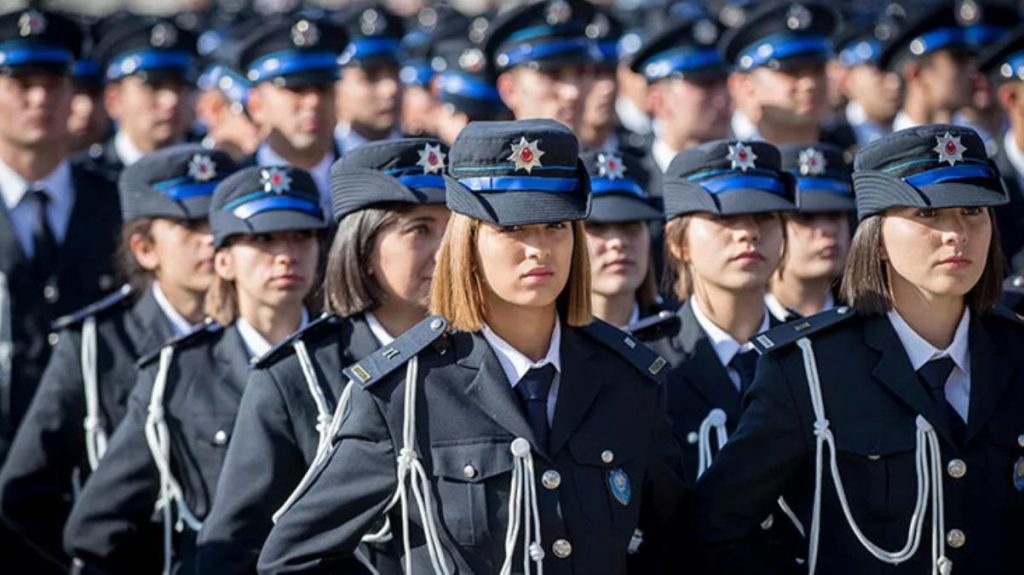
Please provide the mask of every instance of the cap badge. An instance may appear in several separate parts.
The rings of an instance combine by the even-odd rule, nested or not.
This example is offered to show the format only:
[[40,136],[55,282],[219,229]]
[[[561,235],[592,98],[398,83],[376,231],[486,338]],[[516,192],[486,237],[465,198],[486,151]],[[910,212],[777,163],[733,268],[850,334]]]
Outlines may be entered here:
[[800,31],[805,30],[811,26],[813,22],[813,17],[810,11],[806,7],[801,4],[793,4],[789,9],[786,19],[786,24],[789,29],[793,31]]
[[150,45],[158,48],[174,46],[177,42],[178,36],[177,31],[174,27],[164,23],[157,23],[152,29],[150,35]]
[[696,22],[693,27],[693,36],[696,41],[701,44],[707,46],[715,43],[718,38],[718,29],[716,25],[708,19],[701,19]]
[[422,167],[425,174],[441,173],[445,166],[446,154],[441,151],[441,145],[436,145],[426,144],[422,150],[418,151],[419,157],[417,165]]
[[598,176],[612,180],[624,178],[624,173],[626,169],[620,157],[614,154],[606,154],[602,153],[597,155],[598,165]]
[[545,16],[546,22],[552,26],[564,24],[570,20],[573,16],[571,6],[563,0],[557,0],[549,5],[546,11]]
[[964,160],[963,155],[967,148],[962,145],[960,136],[952,136],[948,131],[942,136],[936,136],[937,145],[932,150],[938,153],[939,158],[939,162],[947,162],[952,166]]
[[281,194],[289,190],[292,182],[291,178],[286,171],[280,168],[268,168],[261,171],[261,183],[266,191]]
[[817,176],[825,173],[827,166],[827,162],[822,152],[812,147],[809,147],[799,153],[798,159],[800,174],[806,176]]
[[744,172],[751,168],[755,168],[755,161],[758,157],[751,148],[742,142],[737,142],[735,146],[728,146],[729,152],[727,157],[731,162],[732,169],[739,169]]
[[532,173],[533,168],[542,166],[539,158],[546,153],[539,149],[537,140],[529,142],[522,136],[520,141],[512,145],[512,153],[507,159],[514,162],[516,170],[524,170],[528,173]]
[[376,10],[371,8],[366,10],[361,14],[360,21],[360,31],[365,36],[375,36],[384,30],[386,24],[382,22],[381,14]]
[[207,182],[217,177],[216,164],[210,156],[206,154],[195,154],[190,161],[188,168],[188,175],[194,180],[198,182]]
[[316,24],[305,19],[301,19],[291,28],[291,35],[292,43],[299,48],[316,46],[320,39],[320,31]]
[[975,0],[963,0],[957,4],[956,14],[958,22],[961,26],[970,26],[978,23],[982,17],[981,8]]
[[33,36],[41,34],[46,30],[47,25],[47,21],[44,15],[36,10],[30,9],[21,14],[18,21],[19,34],[23,37]]
[[466,49],[459,57],[458,64],[462,69],[470,73],[478,73],[483,69],[484,63],[484,58],[482,52],[477,48]]

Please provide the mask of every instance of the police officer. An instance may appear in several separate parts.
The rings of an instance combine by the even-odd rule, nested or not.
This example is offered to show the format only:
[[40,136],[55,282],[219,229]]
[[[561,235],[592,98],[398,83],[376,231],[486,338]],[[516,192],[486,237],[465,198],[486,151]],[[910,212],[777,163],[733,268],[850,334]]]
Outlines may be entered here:
[[116,177],[124,167],[137,161],[144,155],[164,147],[185,141],[193,119],[193,95],[196,76],[196,36],[182,29],[169,19],[137,16],[122,16],[102,25],[102,35],[94,51],[105,80],[104,101],[108,115],[117,125],[116,133],[100,148],[92,148],[89,155],[96,164]]
[[1003,268],[990,207],[1007,201],[999,177],[976,132],[949,125],[933,125],[897,132],[864,148],[856,158],[853,180],[860,223],[842,292],[850,305],[772,330],[755,339],[763,355],[738,428],[698,486],[698,517],[701,546],[713,562],[711,573],[770,573],[757,546],[747,537],[783,491],[809,534],[808,570],[811,574],[964,572],[1000,575],[1019,572],[1024,498],[1024,390],[1013,382],[1021,370],[1024,321],[997,308]]
[[616,119],[614,106],[618,90],[619,43],[624,32],[624,23],[613,14],[610,8],[595,6],[592,18],[585,26],[585,35],[594,44],[596,58],[592,68],[592,79],[588,90],[585,95],[582,114],[577,134],[584,150],[601,150],[614,153],[626,144],[620,141],[616,129]]
[[70,153],[75,154],[88,151],[93,145],[99,145],[107,137],[111,127],[111,122],[104,106],[103,98],[104,76],[93,54],[103,21],[81,23],[85,37],[82,55],[74,63],[71,74],[74,87],[74,95],[72,100],[71,113],[68,118],[68,130],[73,140]]
[[[74,572],[154,572],[162,562],[164,571],[194,572],[196,535],[211,506],[226,447],[229,440],[251,361],[304,325],[308,316],[303,304],[313,285],[317,270],[319,233],[325,226],[314,181],[306,172],[288,167],[250,167],[237,172],[216,186],[209,214],[216,250],[214,261],[216,276],[204,302],[212,321],[144,358],[122,423],[111,438],[106,455],[94,471],[71,512],[65,530],[64,547],[74,559]],[[162,538],[151,538],[154,510],[163,529],[163,551],[152,549]],[[176,522],[183,524],[182,532],[175,534]]]
[[[589,182],[578,159],[576,137],[561,124],[549,120],[469,124],[452,147],[446,203],[454,211],[439,252],[431,308],[436,313],[386,347],[344,371],[353,382],[351,402],[335,438],[338,443],[308,489],[274,527],[259,559],[261,573],[330,569],[364,540],[376,551],[375,568],[389,572],[401,570],[486,573],[542,570],[553,573],[623,573],[636,527],[657,532],[679,515],[678,454],[668,437],[659,374],[665,362],[615,328],[591,319],[584,233],[580,222],[589,212]],[[389,520],[390,529],[378,530],[383,515]],[[403,503],[390,505],[397,488]]]
[[828,39],[835,31],[840,17],[832,8],[817,2],[794,2],[778,0],[753,8],[742,24],[729,30],[722,39],[721,48],[726,60],[741,73],[737,78],[737,89],[754,102],[760,114],[756,121],[756,137],[775,143],[825,141],[847,149],[855,145],[855,137],[845,124],[837,129],[821,127],[828,114],[826,64],[832,52]]
[[427,5],[415,15],[406,18],[405,32],[400,42],[400,57],[403,63],[398,74],[402,85],[400,119],[402,133],[411,136],[427,136],[436,135],[438,129],[437,102],[432,92],[431,85],[435,73],[430,62],[431,41],[438,28],[446,24],[452,19],[461,20],[461,16],[448,6],[440,5],[435,6]]
[[845,123],[852,129],[858,146],[863,146],[891,132],[893,119],[901,104],[901,84],[899,76],[891,71],[880,69],[878,65],[883,39],[894,32],[893,23],[885,21],[864,23],[846,23],[835,37],[835,63],[841,68],[838,90],[847,101],[845,107],[840,113],[837,123]]
[[334,125],[334,83],[338,76],[338,55],[348,40],[343,31],[326,21],[306,14],[270,19],[250,32],[239,49],[239,67],[251,84],[247,105],[248,112],[266,137],[256,152],[255,163],[263,166],[288,165],[303,169],[312,176],[317,185],[325,214],[330,206],[329,171],[338,154],[332,136]]
[[228,450],[213,507],[199,537],[199,572],[253,574],[259,551],[276,518],[300,488],[305,471],[322,455],[329,439],[329,423],[348,380],[340,371],[385,346],[424,318],[436,251],[447,221],[442,176],[448,151],[439,141],[427,139],[404,139],[364,144],[344,157],[332,169],[334,216],[338,226],[328,258],[324,289],[328,314],[279,344],[256,364],[242,401],[232,443]]
[[0,512],[6,520],[57,564],[69,565],[60,540],[64,523],[79,489],[102,458],[108,439],[124,415],[126,399],[136,377],[136,360],[157,349],[173,336],[186,334],[201,319],[203,296],[212,279],[212,242],[206,222],[209,201],[215,185],[234,170],[233,162],[224,153],[207,151],[195,145],[181,145],[155,152],[124,170],[119,188],[124,222],[121,250],[129,260],[122,262],[121,274],[133,281],[115,293],[55,322],[63,329],[37,393],[16,436],[0,477]]
[[226,29],[205,33],[202,37],[207,63],[198,80],[197,86],[200,92],[196,102],[197,121],[206,129],[202,144],[206,147],[220,149],[228,153],[237,161],[244,161],[254,154],[260,142],[259,130],[246,109],[251,85],[240,70],[234,54],[245,35],[261,22],[255,18],[249,18]]
[[824,144],[785,144],[780,147],[783,168],[796,179],[795,197],[798,211],[784,215],[787,251],[777,271],[773,274],[769,293],[765,297],[769,310],[776,319],[785,322],[800,316],[810,316],[835,306],[834,292],[842,275],[851,238],[851,217],[855,209],[849,166],[845,161],[843,151],[835,146]]
[[660,310],[660,299],[655,278],[649,223],[661,219],[661,212],[650,203],[647,193],[647,173],[639,159],[627,152],[587,152],[580,157],[587,168],[591,180],[592,208],[585,225],[591,270],[591,304],[594,315],[605,322],[622,327],[636,322]]

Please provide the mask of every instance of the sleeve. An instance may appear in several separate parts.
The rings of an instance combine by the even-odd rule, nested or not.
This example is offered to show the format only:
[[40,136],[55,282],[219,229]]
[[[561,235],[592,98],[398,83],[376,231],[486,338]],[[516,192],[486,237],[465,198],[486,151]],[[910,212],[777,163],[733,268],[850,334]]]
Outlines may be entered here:
[[140,373],[137,383],[129,399],[126,416],[111,437],[105,456],[90,478],[73,508],[64,531],[64,549],[80,563],[111,573],[159,572],[163,554],[159,528],[155,528],[154,511],[159,495],[159,475],[146,442],[144,427],[149,399],[152,389],[153,371],[149,369]]
[[[73,479],[77,466],[87,466],[83,456],[85,407],[79,355],[80,337],[73,337],[69,331],[59,341],[44,373],[41,384],[17,433],[0,476],[0,513],[7,524],[33,547],[49,559],[65,565],[69,562],[62,545],[62,531],[75,497]],[[89,469],[83,469],[80,474],[84,478]]]
[[198,559],[201,572],[216,573],[220,575],[254,573],[260,550],[273,525],[271,518],[299,483],[308,465],[296,440],[287,406],[274,377],[268,370],[256,370],[251,375],[242,398],[237,419],[218,484],[214,503],[199,535]]
[[365,390],[354,388],[348,415],[341,426],[334,449],[309,487],[273,528],[260,554],[258,565],[260,574],[297,573],[322,573],[341,572],[340,565],[349,565],[362,536],[378,523],[396,487],[396,456],[385,418],[373,397]]
[[716,457],[711,467],[698,482],[696,492],[696,525],[700,552],[707,565],[707,572],[733,575],[774,573],[782,566],[773,566],[773,555],[760,535],[760,522],[773,512],[778,498],[806,465],[808,456],[805,427],[795,398],[778,359],[769,354],[759,359],[756,378],[746,397],[744,410],[735,432]]

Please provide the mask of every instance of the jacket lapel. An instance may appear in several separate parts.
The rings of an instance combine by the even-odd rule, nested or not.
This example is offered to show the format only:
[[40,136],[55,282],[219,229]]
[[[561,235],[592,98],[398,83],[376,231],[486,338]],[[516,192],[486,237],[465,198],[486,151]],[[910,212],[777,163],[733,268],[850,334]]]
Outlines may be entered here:
[[135,346],[138,357],[146,355],[158,349],[173,336],[169,321],[164,315],[152,294],[152,288],[147,288],[140,296],[131,311],[133,321],[129,323],[129,327],[131,340]]
[[15,233],[12,220],[5,205],[0,204],[0,272],[10,273],[17,264],[28,259],[24,253]]
[[972,316],[969,337],[969,346],[971,357],[971,385],[966,438],[968,442],[982,430],[996,409],[999,401],[1011,379],[1012,367],[1006,359],[1014,356],[1008,350],[1000,349],[980,320]]
[[562,370],[560,376],[556,407],[548,446],[550,455],[556,455],[579,426],[604,385],[605,379],[599,372],[599,362],[594,361],[598,348],[593,345],[587,345],[583,335],[579,330],[563,325],[562,333],[561,356]]
[[710,340],[698,323],[689,302],[680,309],[681,330],[676,342],[687,357],[684,364],[683,375],[687,382],[711,404],[723,409],[726,413],[729,421],[734,422],[738,420],[740,414],[741,396],[718,357]]
[[235,324],[231,326],[224,328],[224,332],[220,340],[214,347],[214,354],[218,361],[218,365],[223,373],[215,380],[224,380],[240,397],[244,389],[250,367],[250,360],[248,352]]
[[376,351],[380,345],[365,319],[364,315],[360,314],[349,319],[351,330],[347,344],[345,348],[349,361],[342,361],[345,366],[360,360]]

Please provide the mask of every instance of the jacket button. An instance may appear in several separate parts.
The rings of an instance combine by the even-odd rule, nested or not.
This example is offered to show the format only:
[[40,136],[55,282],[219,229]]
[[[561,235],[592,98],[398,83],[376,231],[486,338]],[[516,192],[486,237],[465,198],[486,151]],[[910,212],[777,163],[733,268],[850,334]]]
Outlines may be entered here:
[[690,432],[686,437],[687,443],[693,445],[698,443],[699,439],[699,434],[696,432]]
[[947,468],[948,474],[955,479],[960,479],[966,474],[967,468],[966,464],[963,460],[957,459],[953,459],[948,463]]
[[226,431],[222,430],[218,430],[214,436],[214,444],[218,446],[222,446],[227,444],[228,439],[228,435]]
[[58,333],[50,333],[47,337],[47,341],[50,346],[54,346],[58,344],[60,338]]
[[1024,448],[1024,434],[1018,436],[1017,440],[1020,447]]
[[601,454],[601,460],[605,463],[612,463],[614,460],[614,453],[610,450],[604,450]]
[[952,529],[947,534],[946,540],[948,545],[953,548],[960,548],[965,544],[966,536],[964,532],[958,529]]
[[50,303],[54,303],[59,300],[59,291],[57,285],[49,284],[44,287],[43,292],[43,296],[46,302]]
[[556,489],[560,486],[561,478],[559,473],[554,470],[547,470],[542,476],[542,483],[544,487],[550,490]]
[[471,465],[466,465],[463,470],[463,474],[465,478],[469,479],[473,479],[477,474],[477,470]]
[[570,556],[572,552],[572,546],[566,539],[558,539],[553,543],[552,548],[553,553],[559,558],[566,558]]

